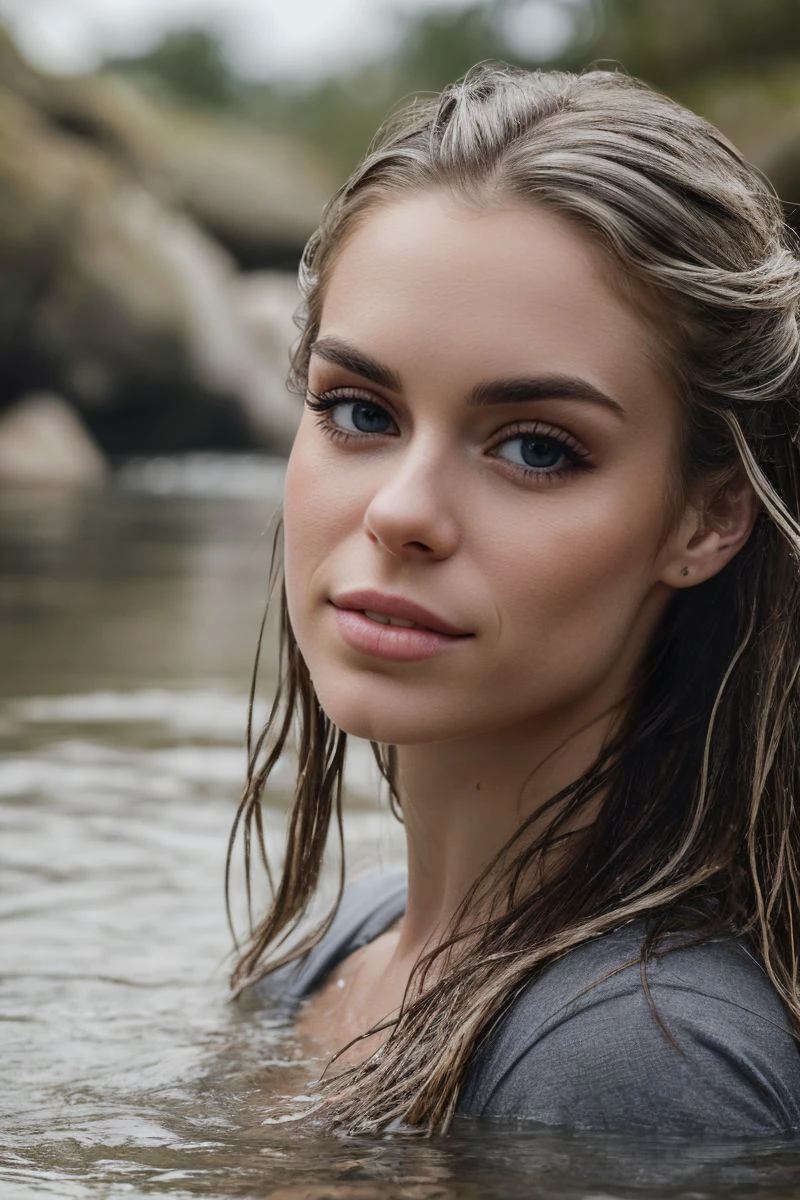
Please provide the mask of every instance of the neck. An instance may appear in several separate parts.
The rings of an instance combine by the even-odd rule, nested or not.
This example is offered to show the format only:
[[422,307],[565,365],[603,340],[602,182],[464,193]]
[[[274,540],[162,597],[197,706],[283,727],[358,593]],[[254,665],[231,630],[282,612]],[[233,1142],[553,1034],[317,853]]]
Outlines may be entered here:
[[615,715],[607,712],[590,720],[554,721],[547,727],[508,729],[473,739],[398,748],[398,781],[407,840],[408,860],[408,901],[398,949],[410,958],[435,945],[453,918],[469,889],[486,871],[524,822],[531,820],[524,836],[533,840],[552,815],[552,809],[537,823],[536,815],[551,797],[585,772],[598,755],[609,734]]

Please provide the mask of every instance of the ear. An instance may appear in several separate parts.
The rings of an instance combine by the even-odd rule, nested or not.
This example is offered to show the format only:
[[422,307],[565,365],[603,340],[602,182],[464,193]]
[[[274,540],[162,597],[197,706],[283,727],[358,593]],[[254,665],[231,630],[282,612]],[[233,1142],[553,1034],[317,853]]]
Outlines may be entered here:
[[665,555],[660,580],[675,589],[693,586],[714,576],[726,565],[745,544],[753,528],[759,509],[759,502],[749,481],[738,477],[724,486],[708,491],[687,506],[678,526],[665,547]]

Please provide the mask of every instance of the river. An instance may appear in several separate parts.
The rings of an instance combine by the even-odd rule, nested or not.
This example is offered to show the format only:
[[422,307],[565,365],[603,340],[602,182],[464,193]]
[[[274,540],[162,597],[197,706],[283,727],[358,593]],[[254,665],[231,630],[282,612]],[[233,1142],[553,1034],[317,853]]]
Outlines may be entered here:
[[[208,457],[131,463],[99,494],[8,492],[0,495],[0,916],[0,1198],[261,1197],[281,1200],[449,1200],[454,1197],[565,1198],[800,1196],[800,1149],[795,1142],[613,1137],[465,1123],[443,1138],[428,1140],[396,1134],[374,1139],[338,1139],[301,1126],[265,1122],[271,1097],[303,1091],[314,1072],[289,1028],[246,1002],[230,1003],[225,992],[231,945],[224,918],[222,878],[226,839],[243,779],[246,700],[283,471],[279,461]],[[380,801],[368,750],[356,744],[348,776],[347,867],[395,866],[403,855],[399,828]],[[291,771],[286,765],[267,812],[268,829],[279,840]],[[267,644],[260,695],[269,696],[273,667]],[[330,867],[322,898],[334,888]]]

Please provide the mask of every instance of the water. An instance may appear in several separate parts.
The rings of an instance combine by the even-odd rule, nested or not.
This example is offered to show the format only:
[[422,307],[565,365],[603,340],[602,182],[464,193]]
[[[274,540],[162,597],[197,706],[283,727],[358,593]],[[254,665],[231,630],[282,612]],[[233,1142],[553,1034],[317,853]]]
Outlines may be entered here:
[[[271,521],[281,493],[282,467],[250,459],[133,464],[103,495],[2,494],[0,507],[0,856],[0,1197],[269,1197],[273,1200],[449,1200],[453,1197],[570,1198],[611,1197],[800,1196],[800,1148],[790,1143],[638,1139],[466,1124],[444,1139],[338,1139],[302,1127],[262,1123],[272,1096],[301,1094],[315,1070],[289,1028],[226,996],[229,939],[223,916],[222,869],[225,842],[242,779],[246,691],[265,588]],[[348,859],[353,865],[398,863],[402,849],[395,823],[378,802],[369,754],[357,746],[351,767],[348,800]],[[279,839],[285,794],[278,790],[267,822]],[[277,783],[286,787],[292,773],[287,763]],[[267,650],[264,695],[271,684]]]

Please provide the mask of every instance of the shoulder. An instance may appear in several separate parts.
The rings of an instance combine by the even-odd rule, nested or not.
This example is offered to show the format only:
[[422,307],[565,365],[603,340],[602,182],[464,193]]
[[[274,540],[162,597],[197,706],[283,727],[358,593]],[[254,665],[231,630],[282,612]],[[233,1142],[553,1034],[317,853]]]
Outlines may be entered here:
[[407,882],[405,871],[395,871],[388,873],[370,872],[346,886],[330,927],[317,944],[301,959],[265,977],[255,985],[256,996],[291,1009],[318,987],[332,970],[351,953],[380,935],[403,914],[406,904]]
[[643,928],[633,925],[575,949],[553,965],[522,992],[477,1053],[462,1099],[461,1110],[482,1115],[527,1118],[553,1125],[594,1128],[645,1128],[688,1132],[701,1129],[733,1133],[778,1133],[800,1130],[800,1051],[780,1000],[759,964],[739,941],[728,937],[693,946],[675,944],[648,963],[646,977],[650,998],[646,993],[640,959]]

